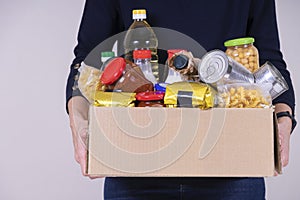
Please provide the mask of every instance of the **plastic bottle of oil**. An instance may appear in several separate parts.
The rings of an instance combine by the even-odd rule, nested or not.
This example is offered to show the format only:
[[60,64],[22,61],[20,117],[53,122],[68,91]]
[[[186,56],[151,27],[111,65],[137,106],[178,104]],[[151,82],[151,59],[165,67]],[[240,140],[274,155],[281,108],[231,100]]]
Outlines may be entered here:
[[153,30],[146,20],[147,17],[145,9],[139,9],[137,10],[133,10],[132,13],[133,22],[129,28],[125,36],[124,40],[125,58],[131,61],[133,61],[133,51],[136,50],[151,50],[151,63],[153,75],[154,75],[157,81],[158,81],[158,58],[157,54],[158,40]]

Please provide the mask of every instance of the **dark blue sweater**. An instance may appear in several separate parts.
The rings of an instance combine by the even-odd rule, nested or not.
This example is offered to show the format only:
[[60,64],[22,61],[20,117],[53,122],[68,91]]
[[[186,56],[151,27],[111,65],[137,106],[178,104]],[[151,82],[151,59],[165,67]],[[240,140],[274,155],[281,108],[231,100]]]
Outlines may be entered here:
[[143,8],[147,9],[147,20],[151,26],[167,28],[181,32],[189,36],[199,43],[208,51],[214,49],[218,49],[225,50],[224,41],[230,39],[248,36],[255,37],[255,45],[259,51],[260,64],[269,61],[275,65],[283,75],[289,86],[289,90],[273,101],[273,104],[280,103],[285,103],[291,107],[294,112],[295,101],[294,92],[289,72],[286,68],[286,64],[283,60],[279,42],[274,0],[211,0],[207,1],[197,0],[100,0],[86,0],[86,2],[78,36],[78,43],[74,51],[75,58],[71,66],[67,86],[66,94],[67,102],[74,95],[80,95],[78,89],[73,91],[74,77],[77,73],[77,69],[74,68],[75,64],[80,63],[84,60],[91,51],[95,47],[107,38],[120,32],[128,29],[132,22],[132,9]]

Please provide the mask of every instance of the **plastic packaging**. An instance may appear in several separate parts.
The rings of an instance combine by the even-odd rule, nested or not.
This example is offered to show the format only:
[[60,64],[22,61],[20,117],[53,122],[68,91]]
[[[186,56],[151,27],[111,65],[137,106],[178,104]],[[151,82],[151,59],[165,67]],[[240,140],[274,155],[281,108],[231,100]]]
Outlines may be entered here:
[[141,68],[142,71],[146,78],[154,84],[156,84],[156,79],[153,74],[151,64],[150,62],[151,58],[151,51],[149,50],[134,50],[133,53],[134,63]]
[[140,9],[136,10],[132,10],[132,17],[134,21],[129,28],[125,36],[124,41],[125,55],[125,59],[132,61],[133,61],[133,50],[142,49],[151,50],[151,61],[152,69],[153,73],[156,78],[157,82],[158,80],[158,58],[157,54],[158,40],[153,30],[146,20],[147,16],[146,15],[146,10],[144,9]]
[[135,96],[136,94],[135,93],[117,92],[110,92],[96,91],[95,95],[94,104],[93,103],[94,106],[103,107],[134,107]]
[[218,88],[218,103],[219,103],[218,107],[233,108],[269,108],[272,104],[272,100],[270,95],[269,92],[259,85],[258,84],[242,83],[231,83],[233,84],[219,85]]
[[188,82],[184,81],[182,82],[176,82],[172,84],[167,85],[164,99],[164,103],[165,103],[167,107],[188,107],[193,108],[208,109],[214,107],[215,103],[215,99],[216,91],[212,88],[205,84],[197,82]]
[[241,38],[230,40],[229,40],[224,43],[225,47],[227,47],[226,54],[232,58],[236,61],[240,63],[250,71],[253,73],[259,68],[259,54],[257,49],[253,44],[255,40],[251,37],[247,37],[245,38]]
[[102,89],[102,85],[100,84],[99,79],[102,73],[99,69],[89,66],[88,66],[85,64],[83,62],[79,69],[78,86],[79,89],[82,94],[89,102],[93,102],[96,90],[100,90]]

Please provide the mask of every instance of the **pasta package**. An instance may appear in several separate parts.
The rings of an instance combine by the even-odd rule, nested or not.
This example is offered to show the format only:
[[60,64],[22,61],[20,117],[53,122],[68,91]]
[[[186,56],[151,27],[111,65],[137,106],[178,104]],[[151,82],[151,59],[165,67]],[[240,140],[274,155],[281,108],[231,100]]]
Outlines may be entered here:
[[94,106],[101,107],[133,107],[135,106],[134,101],[136,100],[135,96],[136,94],[135,93],[119,92],[109,92],[97,91],[95,92],[94,101]]
[[271,95],[264,88],[257,84],[243,83],[233,83],[235,84],[230,84],[219,86],[218,87],[218,100],[219,98],[218,105],[219,107],[232,108],[266,108],[271,107],[272,103]]
[[164,103],[168,107],[190,107],[204,109],[212,108],[214,105],[215,96],[216,92],[209,86],[206,84],[201,83],[197,82],[175,82],[175,83],[167,85],[164,99]]
[[101,84],[99,80],[102,73],[99,69],[83,64],[79,69],[80,74],[78,78],[78,87],[80,91],[87,100],[92,103],[93,102],[96,90],[101,90],[103,85]]

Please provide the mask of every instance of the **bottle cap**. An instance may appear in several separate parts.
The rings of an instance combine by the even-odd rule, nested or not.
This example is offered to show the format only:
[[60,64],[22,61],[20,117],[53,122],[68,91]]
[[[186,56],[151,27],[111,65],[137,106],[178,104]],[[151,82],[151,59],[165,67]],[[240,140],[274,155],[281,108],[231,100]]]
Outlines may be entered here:
[[108,60],[110,58],[114,57],[115,55],[115,53],[111,51],[107,51],[105,52],[101,52],[101,61],[104,62]]
[[107,65],[102,74],[100,80],[102,84],[110,85],[111,84],[118,80],[122,75],[124,70],[126,66],[126,62],[124,58],[120,57],[116,57],[108,62]]
[[255,39],[251,37],[247,37],[243,38],[240,38],[226,41],[225,43],[224,41],[224,46],[227,47],[236,46],[249,44],[254,43]]
[[114,57],[115,56],[114,52],[110,51],[104,51],[106,52],[101,52],[101,57]]
[[143,92],[136,94],[136,99],[140,101],[148,101],[157,100],[161,100],[165,97],[164,96],[165,93],[161,91],[146,91],[148,92]]
[[169,49],[168,51],[167,49],[168,56],[168,60],[170,60],[174,54],[180,52],[181,51],[185,51],[182,49]]
[[146,10],[144,9],[137,9],[132,11],[132,16],[133,20],[140,19],[146,19]]
[[133,58],[136,59],[151,59],[151,50],[134,50],[133,53]]
[[187,56],[183,55],[179,55],[175,57],[173,61],[173,66],[174,64],[175,68],[179,70],[184,68],[187,67],[188,63],[189,60]]

